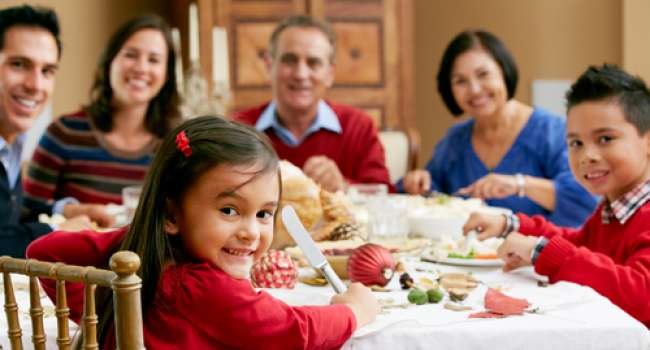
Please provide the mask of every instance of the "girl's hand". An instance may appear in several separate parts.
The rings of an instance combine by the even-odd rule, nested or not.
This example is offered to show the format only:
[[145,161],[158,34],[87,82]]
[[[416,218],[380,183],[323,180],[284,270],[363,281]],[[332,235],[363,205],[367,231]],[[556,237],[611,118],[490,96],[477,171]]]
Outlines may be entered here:
[[519,233],[511,233],[497,250],[497,256],[506,262],[503,267],[503,271],[510,271],[523,266],[527,266],[531,265],[531,254],[537,242],[537,237],[523,235]]
[[463,227],[463,234],[465,235],[470,231],[475,230],[477,233],[477,239],[482,240],[501,235],[506,227],[506,219],[504,215],[496,215],[472,212]]
[[502,198],[518,194],[518,187],[516,177],[513,175],[507,175],[490,173],[466,187],[459,189],[457,193],[460,194],[483,199],[496,198]]
[[332,297],[331,302],[333,304],[345,304],[351,308],[356,318],[358,328],[371,322],[380,311],[380,307],[375,297],[369,288],[358,282],[350,284],[346,292]]
[[417,195],[425,193],[429,191],[431,187],[431,177],[428,171],[420,169],[408,172],[404,178],[403,183],[404,189],[407,193]]

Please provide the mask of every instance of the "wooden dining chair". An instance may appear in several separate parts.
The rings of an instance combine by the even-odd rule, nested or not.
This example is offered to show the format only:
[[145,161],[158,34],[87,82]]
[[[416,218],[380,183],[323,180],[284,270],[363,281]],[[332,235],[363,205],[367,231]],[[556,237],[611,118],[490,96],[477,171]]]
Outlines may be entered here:
[[388,169],[391,183],[395,183],[405,175],[408,171],[416,169],[418,156],[420,139],[419,134],[415,129],[408,128],[404,129],[400,128],[381,129],[378,135],[384,149],[386,165]]
[[128,251],[119,251],[112,255],[109,270],[63,264],[13,258],[6,256],[0,257],[0,271],[3,275],[5,300],[4,305],[7,317],[9,341],[13,350],[22,349],[22,333],[19,322],[18,309],[12,283],[11,273],[29,276],[30,305],[29,309],[32,325],[32,340],[34,349],[45,349],[46,334],[44,334],[43,319],[44,312],[40,302],[40,289],[38,278],[43,278],[56,280],[56,295],[55,312],[57,320],[57,333],[56,340],[59,349],[71,349],[72,343],[68,328],[69,309],[67,305],[65,282],[80,282],[84,284],[84,302],[81,326],[84,342],[83,349],[98,349],[96,327],[98,320],[95,310],[95,288],[99,286],[108,287],[113,290],[115,333],[117,349],[144,349],[140,292],[141,288],[141,279],[135,274],[140,265],[140,259],[135,253]]

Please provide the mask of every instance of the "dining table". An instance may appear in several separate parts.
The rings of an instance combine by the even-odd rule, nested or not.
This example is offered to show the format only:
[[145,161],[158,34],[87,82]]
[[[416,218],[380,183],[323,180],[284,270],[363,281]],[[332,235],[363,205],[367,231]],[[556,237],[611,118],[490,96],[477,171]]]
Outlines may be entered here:
[[[453,311],[443,307],[448,301],[448,296],[438,303],[419,305],[409,303],[407,299],[408,291],[401,288],[396,274],[384,291],[374,293],[383,309],[373,322],[357,329],[341,349],[369,349],[465,349],[469,350],[488,349],[592,349],[650,349],[650,333],[646,327],[591,288],[568,282],[548,284],[545,278],[534,273],[532,269],[526,268],[506,273],[497,266],[456,266],[420,261],[413,258],[408,262],[416,280],[423,277],[435,280],[436,276],[447,273],[467,273],[478,281],[478,285],[461,304],[471,310]],[[532,306],[521,315],[491,319],[469,318],[470,314],[484,310],[483,298],[488,288],[494,288],[509,296],[526,299]],[[329,303],[334,291],[329,285],[314,286],[298,282],[293,289],[259,289],[291,305],[324,305]],[[12,278],[16,299],[19,306],[19,318],[23,336],[23,346],[27,349],[31,348],[31,324],[29,314],[28,280],[25,276],[12,274]],[[44,324],[47,348],[56,348],[56,321],[53,304],[42,291],[40,296],[44,311]],[[0,349],[10,349],[6,316],[1,316],[0,321]],[[314,273],[307,269],[301,269],[301,275]],[[71,334],[79,328],[71,322]],[[0,289],[0,298],[5,298]]]
[[[428,276],[430,280],[444,273],[459,273],[468,274],[478,281],[478,285],[461,304],[470,310],[453,311],[444,307],[449,301],[447,296],[440,302],[421,305],[410,304],[407,299],[408,291],[401,289],[397,275],[390,281],[385,291],[374,293],[383,309],[373,322],[357,329],[341,349],[351,350],[404,349],[457,349],[461,350],[496,349],[502,350],[515,349],[604,349],[650,349],[650,331],[641,323],[589,287],[568,282],[548,283],[546,278],[535,273],[532,268],[524,268],[510,272],[503,272],[499,266],[457,266],[413,260],[408,263],[421,276]],[[528,300],[530,306],[523,314],[501,318],[469,318],[471,314],[485,310],[484,297],[489,287],[509,296]],[[263,289],[267,292],[291,305],[301,305],[328,304],[335,291],[329,286],[312,286],[299,282],[294,289]]]

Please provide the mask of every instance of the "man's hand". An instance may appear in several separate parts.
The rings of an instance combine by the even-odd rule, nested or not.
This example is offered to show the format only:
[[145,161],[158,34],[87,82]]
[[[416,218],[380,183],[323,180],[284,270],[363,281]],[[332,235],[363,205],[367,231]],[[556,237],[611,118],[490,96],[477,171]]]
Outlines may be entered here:
[[313,156],[308,158],[303,167],[303,172],[317,183],[324,189],[331,192],[335,192],[341,190],[345,190],[346,184],[344,179],[338,167],[334,161],[325,156]]
[[90,220],[95,222],[100,227],[112,227],[115,222],[115,217],[107,212],[105,205],[97,204],[68,204],[64,206],[63,215],[67,218],[73,218],[80,215],[86,215]]
[[512,232],[506,239],[497,250],[497,256],[506,262],[503,267],[503,271],[510,271],[523,266],[528,266],[532,264],[531,259],[531,254],[537,242],[537,237],[521,235],[523,234]]
[[431,187],[431,177],[428,171],[420,169],[408,172],[404,178],[403,185],[405,192],[415,195],[423,194],[429,191]]

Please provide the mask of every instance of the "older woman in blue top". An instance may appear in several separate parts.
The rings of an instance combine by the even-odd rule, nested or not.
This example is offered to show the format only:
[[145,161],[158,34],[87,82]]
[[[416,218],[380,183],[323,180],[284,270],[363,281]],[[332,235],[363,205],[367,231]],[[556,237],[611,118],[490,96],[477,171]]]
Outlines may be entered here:
[[455,37],[445,50],[437,77],[438,90],[447,107],[454,116],[468,115],[472,118],[453,126],[438,144],[425,170],[416,170],[408,173],[397,187],[411,194],[421,194],[432,190],[452,194],[458,194],[482,198],[491,205],[509,208],[516,212],[523,212],[530,215],[541,214],[556,224],[564,226],[580,226],[595,207],[596,199],[577,183],[568,166],[565,136],[565,123],[563,119],[540,108],[529,106],[514,99],[518,76],[517,68],[512,57],[500,40],[489,32],[477,30],[462,32]]

